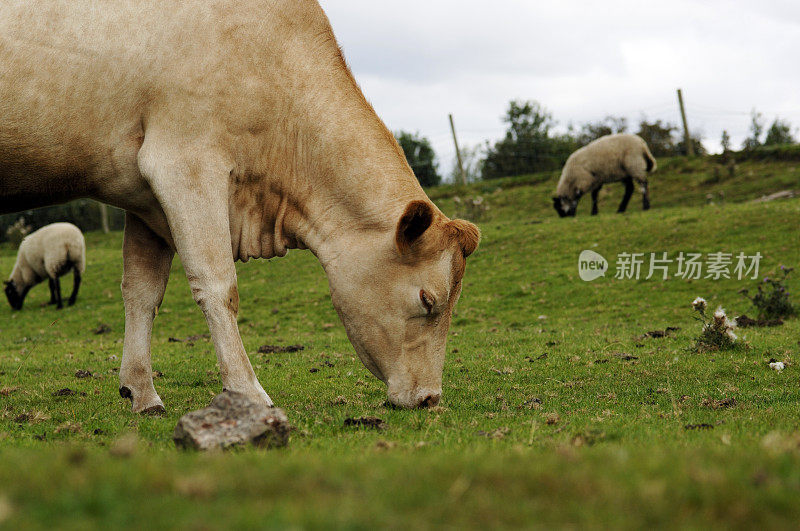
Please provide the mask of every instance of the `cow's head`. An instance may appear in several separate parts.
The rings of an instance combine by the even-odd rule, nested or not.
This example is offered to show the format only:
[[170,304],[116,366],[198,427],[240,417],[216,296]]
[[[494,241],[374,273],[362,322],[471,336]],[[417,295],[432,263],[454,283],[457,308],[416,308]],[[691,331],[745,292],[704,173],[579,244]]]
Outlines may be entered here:
[[424,407],[439,404],[442,388],[442,375],[447,334],[453,309],[459,297],[467,257],[478,247],[480,232],[476,226],[464,220],[449,220],[427,201],[412,201],[407,206],[391,235],[374,236],[355,235],[344,253],[328,271],[333,303],[345,326],[348,336],[364,365],[378,378],[387,384],[389,401],[400,407]]
[[574,217],[576,214],[577,207],[580,194],[578,194],[574,197],[560,196],[554,196],[553,199],[554,207],[560,217]]
[[22,310],[24,300],[27,293],[28,289],[19,290],[13,280],[4,281],[4,291],[9,303],[13,310]]

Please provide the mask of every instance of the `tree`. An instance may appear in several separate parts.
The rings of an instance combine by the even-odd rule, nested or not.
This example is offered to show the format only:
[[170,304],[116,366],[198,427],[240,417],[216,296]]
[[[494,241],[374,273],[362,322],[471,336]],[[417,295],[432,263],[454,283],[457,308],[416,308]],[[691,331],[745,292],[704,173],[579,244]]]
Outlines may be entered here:
[[660,119],[652,123],[643,118],[640,122],[637,134],[646,142],[651,152],[655,157],[668,156],[674,156],[677,152],[677,148],[674,136],[677,129],[673,124],[667,123],[662,123]]
[[[643,117],[639,124],[639,130],[636,134],[642,138],[647,144],[652,154],[656,157],[686,155],[687,151],[683,138],[676,141],[676,135],[678,128],[673,124],[659,120],[653,122],[649,122]],[[696,132],[690,135],[690,140],[694,148],[694,152],[699,155],[704,155],[706,151],[701,141],[701,135]]]
[[[75,224],[84,232],[102,229],[102,222],[97,201],[86,199],[80,199],[68,203],[24,211],[10,214],[0,215],[0,242],[6,239],[6,228],[12,225],[21,217],[35,230],[54,222],[66,221]],[[120,230],[124,227],[125,211],[112,207],[108,207],[109,225],[110,230]]]
[[792,144],[796,142],[791,133],[791,125],[788,121],[784,121],[777,118],[775,120],[767,132],[763,145]]
[[419,182],[424,187],[437,186],[441,181],[441,177],[438,173],[437,169],[438,165],[435,160],[435,154],[428,139],[417,134],[401,131],[395,135],[399,144],[403,150],[408,162]]
[[[460,150],[463,167],[467,183],[476,182],[481,180],[481,174],[484,152],[484,146],[480,144],[472,146],[462,146]],[[454,154],[452,168],[450,178],[453,182],[460,182],[461,177],[456,156]]]
[[615,117],[610,115],[597,122],[593,123],[587,123],[583,125],[580,132],[577,137],[578,144],[582,146],[587,144],[594,140],[607,135],[626,132],[628,127],[627,119],[623,117]]
[[723,149],[723,153],[726,153],[730,151],[731,144],[731,140],[727,130],[723,130],[722,132],[721,141],[721,145]]
[[486,149],[487,153],[482,165],[482,177],[488,179],[551,170],[561,167],[569,155],[577,146],[574,139],[568,135],[551,135],[551,130],[555,124],[550,113],[536,101],[511,101],[504,120],[508,125],[505,137],[493,145],[487,144]]
[[[690,141],[694,149],[694,153],[699,156],[705,155],[706,151],[701,141],[701,135],[698,133],[690,133]],[[675,146],[675,155],[688,155],[686,148],[684,139],[680,139]]]
[[753,109],[751,112],[751,121],[750,130],[751,132],[749,137],[745,139],[743,146],[744,149],[748,150],[756,148],[761,145],[760,138],[764,129],[763,118],[762,114]]

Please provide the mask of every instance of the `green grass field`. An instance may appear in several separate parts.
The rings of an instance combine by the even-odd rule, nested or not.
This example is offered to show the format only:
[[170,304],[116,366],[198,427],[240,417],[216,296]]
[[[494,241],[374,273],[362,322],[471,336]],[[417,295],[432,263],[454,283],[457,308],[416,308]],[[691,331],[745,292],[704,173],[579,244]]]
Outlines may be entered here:
[[[136,416],[118,395],[117,371],[122,349],[121,234],[87,234],[88,264],[79,304],[59,312],[49,306],[46,284],[32,290],[21,313],[0,306],[0,525],[10,529],[115,527],[160,528],[306,527],[310,528],[549,527],[794,528],[800,520],[800,319],[788,320],[782,327],[739,330],[742,345],[734,351],[699,353],[692,348],[700,329],[689,304],[697,295],[735,315],[754,311],[738,290],[756,285],[754,280],[614,280],[614,260],[621,252],[761,252],[761,276],[774,274],[781,265],[800,266],[800,199],[750,204],[757,196],[798,185],[800,170],[795,163],[743,163],[734,178],[715,178],[709,161],[663,160],[651,184],[652,211],[642,213],[635,195],[626,216],[613,214],[623,192],[618,184],[602,192],[599,217],[589,217],[590,199],[583,199],[576,219],[558,219],[551,206],[554,173],[431,191],[431,196],[448,215],[454,212],[453,196],[482,195],[491,208],[481,222],[482,245],[469,261],[463,292],[450,332],[441,406],[428,410],[405,411],[385,407],[385,388],[358,361],[333,310],[321,267],[309,252],[292,252],[285,258],[239,264],[240,331],[260,381],[297,428],[287,448],[269,451],[247,450],[207,455],[175,451],[170,435],[181,414],[205,406],[221,388],[210,340],[170,341],[208,332],[177,261],[153,333],[154,381],[168,411],[163,417]],[[612,264],[607,276],[590,283],[578,279],[577,257],[584,248],[599,252]],[[384,431],[344,428],[345,417],[376,415],[388,423]],[[292,354],[258,354],[259,344],[303,344],[306,349]],[[0,245],[0,273],[9,274],[16,250]],[[642,337],[647,331],[680,328],[665,338]],[[768,368],[771,358],[787,363],[783,373]],[[790,277],[792,292],[800,288],[800,277]],[[64,387],[76,392],[69,396],[53,396]],[[90,370],[92,377],[76,378],[78,370]],[[103,323],[110,332],[93,333]]]

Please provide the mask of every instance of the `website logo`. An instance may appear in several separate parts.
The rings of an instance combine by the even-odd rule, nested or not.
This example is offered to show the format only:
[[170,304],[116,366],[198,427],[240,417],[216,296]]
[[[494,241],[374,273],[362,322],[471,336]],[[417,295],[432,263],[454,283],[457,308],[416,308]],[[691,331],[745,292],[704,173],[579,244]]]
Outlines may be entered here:
[[580,253],[578,263],[578,270],[580,278],[584,281],[592,281],[604,275],[608,269],[608,262],[603,256],[596,252],[591,250],[585,250]]

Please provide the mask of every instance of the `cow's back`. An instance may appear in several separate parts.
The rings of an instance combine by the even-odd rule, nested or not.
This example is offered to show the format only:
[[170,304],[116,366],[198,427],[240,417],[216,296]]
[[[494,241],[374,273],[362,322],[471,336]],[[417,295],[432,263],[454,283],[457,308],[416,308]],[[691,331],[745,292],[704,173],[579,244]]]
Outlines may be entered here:
[[175,114],[176,127],[199,128],[203,126],[187,123],[188,117],[211,114],[252,116],[263,90],[259,69],[270,70],[270,51],[293,45],[273,29],[308,24],[324,16],[315,2],[262,2],[257,0],[236,2],[121,0],[114,2],[62,0],[49,2],[10,1],[0,5],[0,212],[24,209],[83,196],[101,197],[109,182],[122,180],[116,193],[122,197],[137,188],[136,157],[150,116]]

